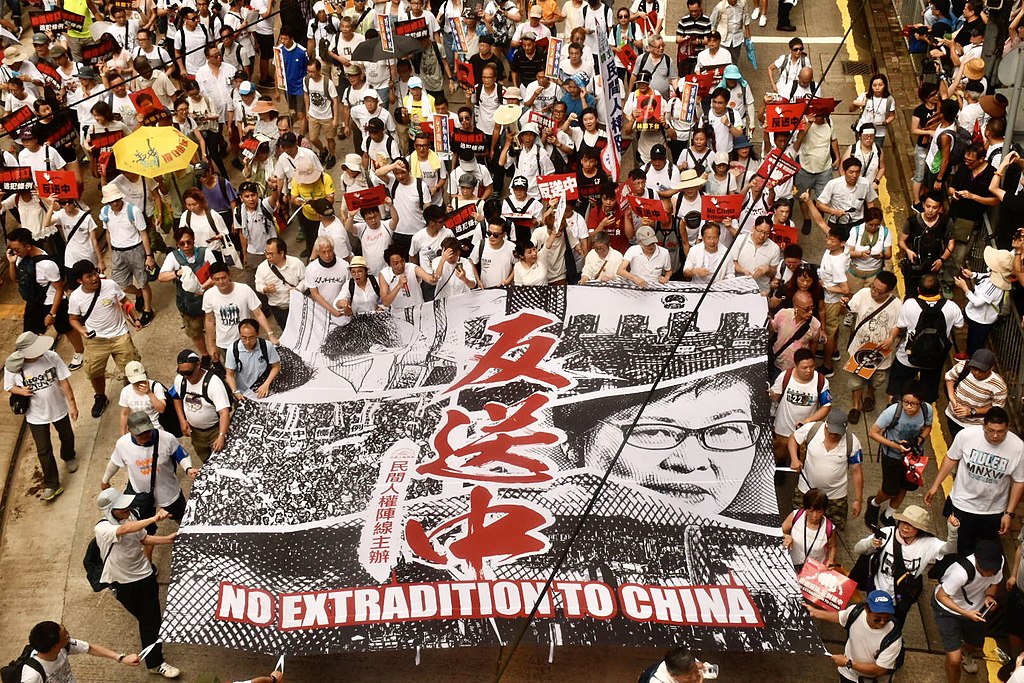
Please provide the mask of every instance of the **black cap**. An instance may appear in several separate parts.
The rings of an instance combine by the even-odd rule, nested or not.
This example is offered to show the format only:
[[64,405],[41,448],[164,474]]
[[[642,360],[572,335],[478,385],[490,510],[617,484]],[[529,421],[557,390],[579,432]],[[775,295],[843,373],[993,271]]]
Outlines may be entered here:
[[325,198],[318,198],[310,202],[310,207],[320,215],[323,216],[333,216],[335,213],[331,201]]
[[295,146],[298,144],[296,133],[289,131],[281,135],[278,142],[280,146],[284,146],[288,147]]
[[383,131],[385,128],[384,122],[378,117],[374,117],[367,122],[366,126],[368,131]]
[[195,362],[201,360],[199,355],[194,350],[188,349],[184,349],[178,354],[177,361],[178,365]]
[[657,144],[652,147],[650,154],[650,159],[667,159],[667,151],[666,147],[662,144]]
[[1003,557],[1001,549],[999,545],[996,541],[989,539],[980,539],[976,544],[974,553],[975,557],[975,562],[978,568],[987,571],[997,571],[1001,569],[1003,564]]
[[479,43],[494,45],[495,42],[493,36],[489,34],[484,35],[479,37],[478,42]]

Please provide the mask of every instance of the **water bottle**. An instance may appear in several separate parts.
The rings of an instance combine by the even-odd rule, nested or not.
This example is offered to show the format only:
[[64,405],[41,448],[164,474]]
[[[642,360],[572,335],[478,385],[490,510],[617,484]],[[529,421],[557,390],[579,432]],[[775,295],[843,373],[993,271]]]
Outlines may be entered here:
[[719,667],[717,664],[707,663],[703,663],[703,676],[705,680],[710,680],[717,679],[719,674]]

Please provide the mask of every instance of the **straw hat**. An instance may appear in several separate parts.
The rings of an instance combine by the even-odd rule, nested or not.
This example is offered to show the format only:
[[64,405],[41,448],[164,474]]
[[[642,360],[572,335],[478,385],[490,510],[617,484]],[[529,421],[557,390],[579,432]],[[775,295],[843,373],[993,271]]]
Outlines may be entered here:
[[3,64],[9,66],[25,61],[30,57],[30,50],[19,44],[18,44],[7,47],[4,51]]
[[986,246],[984,252],[984,261],[990,272],[990,278],[995,286],[1004,291],[1008,291],[1012,288],[1012,284],[1009,279],[1012,274],[1012,266],[1014,257],[1013,252],[1006,250],[1000,250],[990,246]]
[[906,522],[920,531],[931,534],[932,524],[931,516],[929,512],[921,507],[914,505],[909,505],[902,511],[893,513],[893,518],[898,521]]
[[353,256],[349,265],[350,268],[367,268],[367,262],[363,256]]
[[985,63],[984,59],[980,58],[974,58],[969,60],[965,63],[963,72],[968,80],[980,80],[984,77]]
[[994,118],[1005,118],[1007,112],[1008,100],[1001,92],[994,95],[984,95],[979,99],[979,103],[985,113]]
[[679,181],[675,188],[676,189],[686,189],[696,187],[701,187],[705,184],[706,180],[702,175],[697,173],[695,169],[685,169],[680,175]]

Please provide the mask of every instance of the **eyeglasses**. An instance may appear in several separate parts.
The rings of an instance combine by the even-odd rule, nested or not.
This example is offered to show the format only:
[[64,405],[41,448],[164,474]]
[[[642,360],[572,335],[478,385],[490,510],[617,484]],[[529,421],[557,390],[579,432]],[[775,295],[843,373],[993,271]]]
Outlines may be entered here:
[[890,290],[883,285],[879,286],[873,285],[870,287],[870,291],[875,293],[882,294],[888,293]]
[[413,146],[417,149],[427,149],[429,148],[429,144],[427,143],[417,143]]
[[488,236],[491,237],[503,237],[505,233],[501,232],[492,232],[488,231]]
[[[669,450],[678,446],[690,436],[695,436],[702,447],[709,450],[720,452],[733,452],[753,447],[760,433],[760,426],[750,421],[728,421],[696,429],[691,429],[672,424],[662,423],[645,423],[637,424],[627,438],[627,444],[645,450]],[[630,425],[619,425],[626,436]]]
[[801,306],[793,305],[796,310],[807,312],[813,312],[814,310],[814,306]]
[[921,405],[921,401],[903,400],[901,402],[903,406],[909,408],[913,408]]

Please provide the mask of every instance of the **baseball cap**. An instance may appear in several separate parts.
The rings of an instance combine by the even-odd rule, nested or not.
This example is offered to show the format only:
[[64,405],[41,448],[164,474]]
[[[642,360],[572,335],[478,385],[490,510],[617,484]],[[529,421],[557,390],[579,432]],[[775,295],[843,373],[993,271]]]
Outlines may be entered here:
[[534,5],[530,10],[529,16],[532,18],[543,18],[543,9],[538,5]]
[[840,409],[833,407],[828,414],[825,422],[829,432],[836,435],[842,436],[846,434],[848,422],[848,416],[846,412]]
[[380,118],[374,117],[367,122],[366,127],[368,131],[383,131],[385,126],[383,121]]
[[320,215],[323,216],[333,216],[335,213],[331,201],[325,198],[318,198],[310,202],[310,207]]
[[642,82],[647,83],[651,83],[651,73],[645,70],[641,70],[636,77],[636,82],[638,83]]
[[360,67],[355,65],[350,65],[345,67],[344,72],[347,75],[357,75],[361,73]]
[[45,33],[34,33],[32,37],[32,45],[43,45],[49,43],[49,39]]
[[201,360],[199,355],[194,350],[188,349],[184,349],[178,354],[176,363],[179,365],[196,362]]
[[992,368],[995,364],[996,358],[993,352],[985,347],[974,352],[968,363],[969,367],[978,369],[986,372]]
[[423,86],[422,79],[416,76],[414,76],[409,79],[408,86],[410,89],[417,88],[422,88]]
[[1003,564],[1003,558],[1001,549],[997,541],[989,539],[982,539],[977,542],[974,553],[976,566],[980,569],[988,571],[997,571],[1001,569]]
[[153,430],[153,425],[149,416],[143,411],[137,410],[131,412],[127,419],[127,427],[129,432],[134,436],[138,436],[142,434],[147,433]]
[[667,159],[667,148],[662,144],[657,144],[652,147],[650,154],[650,159]]
[[519,188],[526,189],[529,185],[528,181],[525,177],[521,176],[516,176],[511,183],[511,188]]
[[97,498],[97,506],[106,513],[107,518],[111,519],[110,511],[129,508],[135,503],[135,496],[126,494],[115,488],[109,488],[102,491]]
[[254,84],[250,81],[243,81],[239,86],[239,93],[244,96],[250,95],[256,91]]
[[638,242],[643,245],[648,245],[656,243],[657,239],[654,230],[649,226],[642,226],[637,229],[635,235]]
[[716,152],[713,158],[712,163],[713,166],[722,165],[728,165],[730,162],[728,153],[723,151],[719,151],[721,152]]
[[149,380],[144,365],[138,361],[130,361],[125,367],[125,376],[128,381],[133,384]]
[[96,80],[98,76],[96,71],[93,67],[89,66],[84,66],[79,69],[78,76],[79,80],[84,79]]
[[895,607],[893,598],[888,592],[881,590],[874,590],[869,593],[867,597],[867,607],[871,612],[894,615],[895,613]]

